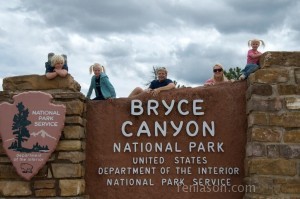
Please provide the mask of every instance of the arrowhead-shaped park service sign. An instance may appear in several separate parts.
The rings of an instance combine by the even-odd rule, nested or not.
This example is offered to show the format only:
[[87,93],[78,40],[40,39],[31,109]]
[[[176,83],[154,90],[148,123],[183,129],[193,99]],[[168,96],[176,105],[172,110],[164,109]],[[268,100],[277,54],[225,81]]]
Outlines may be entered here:
[[14,104],[12,104],[5,102],[0,104],[0,132],[4,149],[16,169],[18,174],[27,180],[30,180],[45,164],[55,149],[60,138],[62,129],[63,129],[64,125],[66,109],[64,105],[56,105],[51,103],[52,96],[47,93],[31,91],[33,92],[26,92],[13,96]]

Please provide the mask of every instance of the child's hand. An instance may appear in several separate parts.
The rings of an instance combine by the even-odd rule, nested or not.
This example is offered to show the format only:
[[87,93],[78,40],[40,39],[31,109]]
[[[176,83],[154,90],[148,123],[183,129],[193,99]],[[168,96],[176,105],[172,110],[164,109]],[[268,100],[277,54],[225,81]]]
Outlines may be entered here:
[[58,74],[60,74],[62,70],[62,69],[55,68],[54,71]]
[[204,86],[211,86],[215,84],[212,82],[208,83],[205,83]]
[[259,57],[263,54],[260,52],[258,52],[254,54],[255,57]]
[[151,92],[152,96],[156,97],[159,93],[160,91],[158,88],[157,89],[153,89]]
[[58,68],[54,69],[55,73],[60,76],[63,77],[65,77],[68,73],[68,71],[64,69],[56,69]]

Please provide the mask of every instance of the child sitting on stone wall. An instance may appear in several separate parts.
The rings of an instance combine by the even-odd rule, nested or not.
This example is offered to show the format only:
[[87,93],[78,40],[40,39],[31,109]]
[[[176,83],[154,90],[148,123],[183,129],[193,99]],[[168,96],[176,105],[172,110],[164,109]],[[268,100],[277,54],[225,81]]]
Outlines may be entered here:
[[239,78],[239,80],[242,80],[247,79],[250,74],[254,72],[260,68],[259,63],[260,56],[263,54],[257,50],[261,43],[264,48],[265,44],[263,40],[253,39],[248,41],[248,46],[250,47],[251,45],[252,49],[249,50],[247,56],[247,64],[243,70],[241,71],[242,75]]
[[107,100],[107,99],[111,100],[114,98],[116,98],[116,95],[115,90],[113,86],[110,82],[108,77],[105,73],[105,68],[98,63],[96,63],[90,66],[90,75],[93,71],[94,74],[91,80],[90,86],[87,94],[87,98],[90,99],[91,95],[93,90],[95,90],[95,93],[96,97],[92,100]]

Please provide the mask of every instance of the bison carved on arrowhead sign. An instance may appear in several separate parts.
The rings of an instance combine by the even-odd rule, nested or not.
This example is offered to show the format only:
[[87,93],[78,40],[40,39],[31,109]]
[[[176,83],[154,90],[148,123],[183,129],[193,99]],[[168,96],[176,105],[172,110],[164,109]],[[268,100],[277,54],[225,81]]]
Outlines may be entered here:
[[64,105],[56,105],[51,103],[52,96],[50,94],[36,91],[30,91],[13,96],[14,104],[12,104],[5,102],[0,104],[0,133],[2,140],[4,150],[12,162],[18,174],[27,180],[30,180],[45,164],[55,149],[60,138],[64,125],[66,109]]

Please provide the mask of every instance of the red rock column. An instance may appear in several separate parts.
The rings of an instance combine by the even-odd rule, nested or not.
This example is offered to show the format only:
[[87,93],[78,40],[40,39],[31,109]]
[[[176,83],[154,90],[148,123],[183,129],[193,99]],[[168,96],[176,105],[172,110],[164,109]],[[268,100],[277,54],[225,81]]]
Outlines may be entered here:
[[300,96],[300,52],[266,52],[261,59],[261,63],[262,68],[250,76],[248,80],[247,101],[248,127],[248,136],[245,165],[246,175],[246,184],[255,186],[254,190],[248,190],[244,198],[250,199],[259,198],[268,198],[272,199],[281,198],[298,198],[300,193],[300,181],[299,176],[300,160]]

